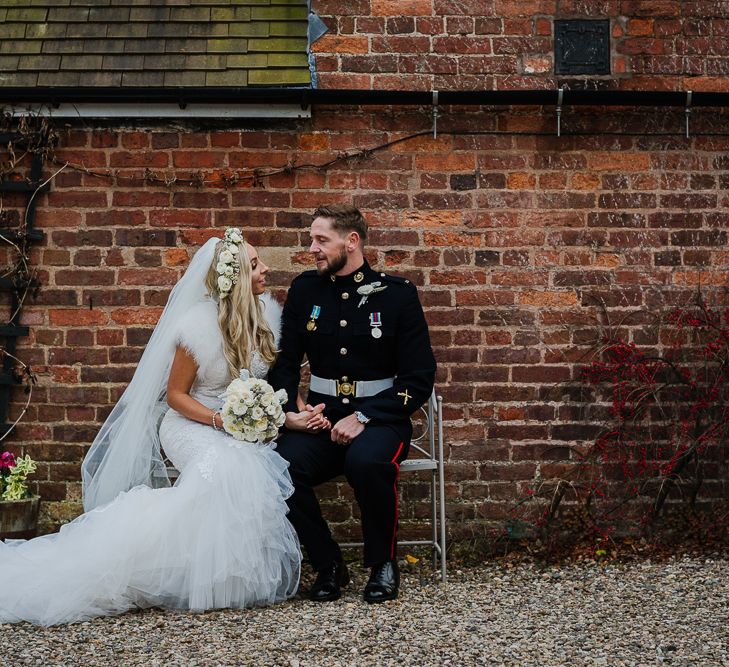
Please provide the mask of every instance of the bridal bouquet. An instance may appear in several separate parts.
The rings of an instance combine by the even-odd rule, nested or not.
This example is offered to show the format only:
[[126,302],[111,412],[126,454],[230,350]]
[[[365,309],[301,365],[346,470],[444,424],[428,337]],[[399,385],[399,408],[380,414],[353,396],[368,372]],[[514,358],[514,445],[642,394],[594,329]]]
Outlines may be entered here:
[[275,392],[269,383],[262,379],[250,378],[247,371],[241,371],[241,377],[232,381],[221,397],[224,401],[221,413],[224,430],[238,440],[259,443],[263,443],[275,439],[279,429],[285,422],[285,415],[282,408],[287,399],[286,391],[282,389]]
[[11,452],[7,451],[0,453],[0,500],[20,500],[31,495],[27,485],[27,479],[28,475],[36,471],[38,465],[28,455],[16,458]]

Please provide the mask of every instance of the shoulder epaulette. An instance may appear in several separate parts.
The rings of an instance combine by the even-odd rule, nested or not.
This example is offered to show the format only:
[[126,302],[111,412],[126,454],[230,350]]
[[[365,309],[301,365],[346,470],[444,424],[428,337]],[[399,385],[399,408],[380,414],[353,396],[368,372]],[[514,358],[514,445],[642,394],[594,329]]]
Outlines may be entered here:
[[380,277],[387,282],[396,284],[407,285],[412,285],[411,281],[407,279],[401,277],[383,273],[380,273]]

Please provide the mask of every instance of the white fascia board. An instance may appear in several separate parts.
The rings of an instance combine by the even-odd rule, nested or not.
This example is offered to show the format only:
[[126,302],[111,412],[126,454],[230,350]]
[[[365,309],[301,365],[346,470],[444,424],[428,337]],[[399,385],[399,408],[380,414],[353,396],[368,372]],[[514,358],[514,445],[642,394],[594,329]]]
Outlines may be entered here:
[[181,108],[178,104],[162,103],[141,104],[137,103],[116,103],[112,104],[96,103],[62,103],[57,106],[31,104],[22,109],[24,105],[20,104],[14,111],[17,116],[30,112],[58,118],[79,118],[96,119],[117,118],[126,119],[155,118],[194,119],[208,118],[225,119],[250,118],[311,118],[311,107],[303,108],[297,104],[243,104],[239,105],[190,103]]

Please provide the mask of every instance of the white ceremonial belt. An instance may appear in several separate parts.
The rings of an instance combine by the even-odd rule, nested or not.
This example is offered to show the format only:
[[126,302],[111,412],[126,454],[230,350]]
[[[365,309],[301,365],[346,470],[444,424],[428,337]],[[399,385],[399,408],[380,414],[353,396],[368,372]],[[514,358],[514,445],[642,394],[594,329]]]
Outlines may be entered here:
[[331,396],[350,396],[360,398],[373,396],[393,386],[394,384],[394,378],[387,378],[378,380],[364,381],[351,381],[345,376],[340,379],[326,379],[312,374],[310,382],[310,390],[316,393]]

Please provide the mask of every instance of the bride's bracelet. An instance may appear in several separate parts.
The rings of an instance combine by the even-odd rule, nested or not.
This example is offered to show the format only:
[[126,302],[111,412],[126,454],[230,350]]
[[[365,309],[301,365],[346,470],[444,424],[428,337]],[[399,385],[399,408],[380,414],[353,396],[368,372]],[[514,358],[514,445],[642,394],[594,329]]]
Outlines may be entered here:
[[220,412],[214,411],[212,415],[212,426],[216,431],[221,429],[217,426],[216,421],[216,417],[219,413]]

